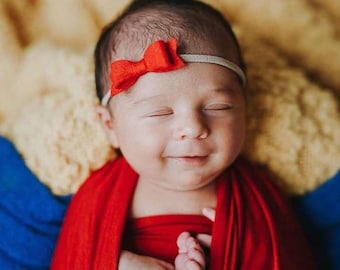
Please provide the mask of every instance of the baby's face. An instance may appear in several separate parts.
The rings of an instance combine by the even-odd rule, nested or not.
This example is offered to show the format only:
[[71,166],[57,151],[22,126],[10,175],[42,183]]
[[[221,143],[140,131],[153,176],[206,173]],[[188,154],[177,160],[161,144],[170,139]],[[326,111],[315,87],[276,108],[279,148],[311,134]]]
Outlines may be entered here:
[[112,100],[111,108],[114,116],[112,133],[123,154],[130,164],[139,174],[141,180],[150,181],[156,185],[169,189],[182,191],[199,189],[209,184],[227,167],[231,164],[240,152],[244,140],[245,128],[245,100],[240,84],[235,74],[226,68],[214,64],[198,63],[192,63],[179,70],[162,73],[148,73],[142,76],[132,88],[131,92],[118,95]]

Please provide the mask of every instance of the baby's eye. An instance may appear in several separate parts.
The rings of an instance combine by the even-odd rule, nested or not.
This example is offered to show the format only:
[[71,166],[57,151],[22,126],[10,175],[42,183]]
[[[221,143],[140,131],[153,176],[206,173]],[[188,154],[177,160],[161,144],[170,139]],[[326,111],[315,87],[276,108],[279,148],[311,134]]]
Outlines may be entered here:
[[229,110],[233,108],[231,104],[221,103],[217,103],[215,104],[210,104],[205,106],[204,109],[204,110],[213,111],[220,111]]
[[161,109],[163,110],[159,110],[153,111],[151,112],[146,114],[145,117],[159,117],[168,116],[173,114],[173,111],[170,109]]

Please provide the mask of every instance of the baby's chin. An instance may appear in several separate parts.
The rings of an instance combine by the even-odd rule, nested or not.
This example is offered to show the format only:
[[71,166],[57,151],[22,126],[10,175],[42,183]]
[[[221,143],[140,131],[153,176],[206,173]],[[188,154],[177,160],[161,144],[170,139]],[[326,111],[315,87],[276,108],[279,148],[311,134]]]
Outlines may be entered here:
[[210,177],[207,179],[203,179],[191,177],[184,177],[178,178],[176,182],[162,182],[152,183],[164,190],[174,192],[193,192],[203,190],[212,186],[210,185],[215,185],[216,176],[214,177]]

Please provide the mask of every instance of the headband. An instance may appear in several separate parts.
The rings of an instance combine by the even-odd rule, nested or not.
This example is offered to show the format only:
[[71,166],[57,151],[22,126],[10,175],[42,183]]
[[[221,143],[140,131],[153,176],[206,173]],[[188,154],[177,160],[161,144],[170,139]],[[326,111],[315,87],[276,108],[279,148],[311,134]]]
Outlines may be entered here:
[[192,54],[183,54],[177,55],[177,43],[175,39],[172,39],[167,42],[160,40],[153,42],[145,51],[142,59],[135,62],[127,60],[119,60],[111,62],[111,70],[110,75],[111,85],[111,89],[106,93],[101,102],[102,106],[107,106],[111,98],[116,95],[132,86],[137,81],[139,77],[149,72],[166,72],[182,68],[185,65],[184,62],[189,63],[211,63],[225,67],[236,73],[240,79],[243,87],[246,85],[246,76],[242,69],[234,63],[224,58],[210,55]]

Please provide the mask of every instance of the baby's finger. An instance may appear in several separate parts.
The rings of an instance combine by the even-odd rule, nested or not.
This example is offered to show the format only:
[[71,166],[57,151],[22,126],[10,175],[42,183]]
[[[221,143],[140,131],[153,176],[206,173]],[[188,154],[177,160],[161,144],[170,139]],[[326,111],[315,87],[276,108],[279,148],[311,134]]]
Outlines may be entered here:
[[188,256],[191,260],[191,261],[196,263],[194,264],[197,264],[201,267],[198,269],[205,269],[206,262],[205,259],[205,255],[203,250],[197,243],[197,247],[194,248],[189,250],[188,252]]
[[188,254],[180,254],[176,257],[175,262],[175,269],[178,270],[199,270],[203,269],[198,263],[190,259],[187,255]]
[[210,248],[211,246],[212,236],[207,234],[198,234],[196,237],[196,238],[201,245],[206,248]]
[[200,270],[205,269],[205,264],[206,266],[205,260],[205,256],[202,250],[198,249],[193,249],[188,251],[188,253],[179,253],[176,258],[175,261],[175,269],[178,270]]
[[215,209],[211,208],[203,208],[202,211],[203,215],[207,217],[209,219],[214,222],[215,221],[215,217],[216,213]]
[[177,245],[179,249],[179,253],[186,253],[188,251],[187,246],[187,242],[188,240],[191,236],[189,232],[183,232],[178,236],[177,241]]

